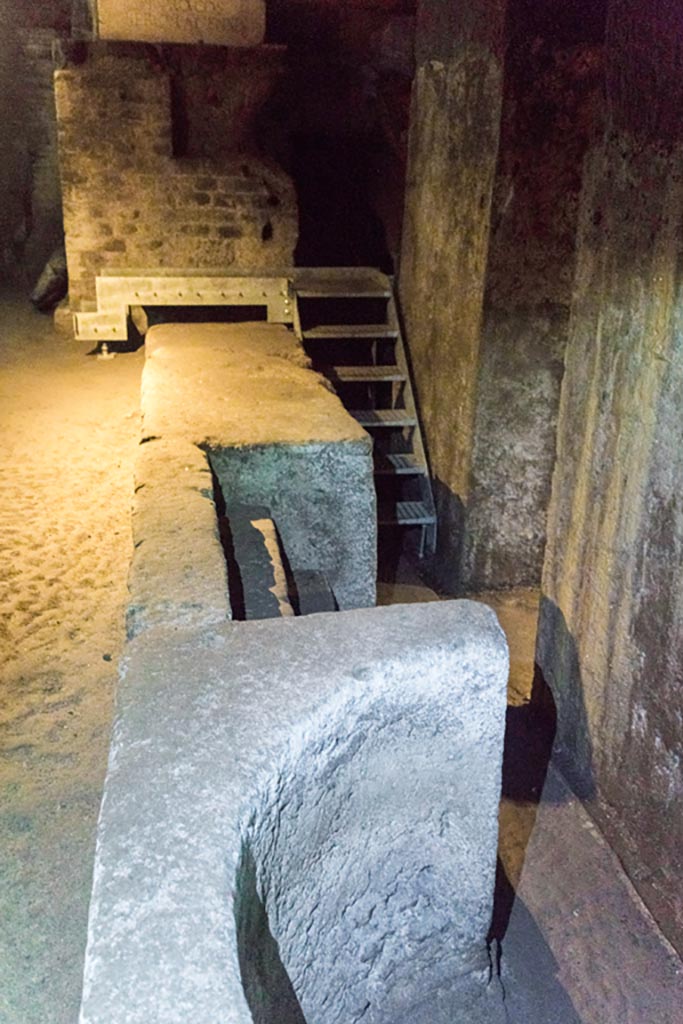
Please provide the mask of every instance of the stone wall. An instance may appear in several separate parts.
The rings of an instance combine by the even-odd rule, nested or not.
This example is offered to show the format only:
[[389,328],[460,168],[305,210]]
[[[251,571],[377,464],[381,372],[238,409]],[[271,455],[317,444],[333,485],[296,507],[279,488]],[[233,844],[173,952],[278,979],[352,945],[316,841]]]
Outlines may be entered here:
[[54,29],[29,29],[23,33],[23,46],[26,62],[24,101],[27,115],[26,132],[30,171],[30,229],[24,253],[27,270],[32,280],[38,275],[54,249],[62,243],[63,229],[55,102],[53,76],[54,72],[53,47],[60,37]]
[[435,567],[440,583],[451,592],[457,588],[464,510],[468,497],[485,269],[489,231],[491,198],[498,146],[502,88],[502,52],[505,0],[478,0],[466,5],[449,5],[436,0],[424,0],[418,7],[417,36],[417,69],[413,88],[404,227],[399,280],[400,298],[435,487],[440,534]]
[[21,89],[25,72],[25,62],[18,33],[13,19],[10,0],[0,0],[0,142],[2,146],[2,158],[0,165],[0,271],[9,274],[16,259],[18,244],[25,234],[29,191],[29,167],[27,147],[23,126],[23,111],[21,99]]
[[584,155],[590,138],[600,130],[602,121],[600,23],[536,22],[537,6],[515,0],[510,0],[501,142],[496,179],[483,320],[471,484],[465,540],[464,583],[470,589],[539,585],[545,546],[545,525],[554,462],[557,419],[575,261],[578,208]]
[[37,10],[29,5],[0,0],[0,141],[2,145],[2,160],[0,164],[0,272],[33,281],[62,236],[61,209],[54,100],[52,46],[55,40],[69,28],[64,5],[56,2],[45,3]]
[[581,200],[578,257],[558,431],[558,453],[549,514],[538,657],[558,707],[557,757],[576,789],[592,802],[594,813],[658,921],[679,950],[683,950],[683,902],[680,885],[683,843],[683,714],[680,695],[683,676],[683,428],[683,295],[680,269],[683,256],[683,86],[680,74],[681,9],[659,0],[645,7],[636,0],[612,0],[608,10],[606,93],[609,101],[605,136],[589,151]]
[[65,227],[72,310],[86,307],[93,300],[95,275],[104,268],[140,269],[157,267],[260,270],[290,265],[297,234],[296,198],[289,177],[270,160],[244,152],[201,159],[175,158],[171,71],[142,49],[93,48],[85,63],[68,66],[55,75]]

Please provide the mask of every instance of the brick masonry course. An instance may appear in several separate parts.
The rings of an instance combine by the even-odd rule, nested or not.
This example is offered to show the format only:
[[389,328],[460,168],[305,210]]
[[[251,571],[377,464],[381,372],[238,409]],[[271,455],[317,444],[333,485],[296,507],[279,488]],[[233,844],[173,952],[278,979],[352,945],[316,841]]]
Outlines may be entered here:
[[273,161],[247,153],[222,154],[219,158],[174,158],[170,71],[151,68],[146,58],[113,49],[93,50],[86,62],[57,71],[55,81],[61,173],[71,309],[84,309],[95,300],[95,275],[106,269],[172,268],[266,270],[291,264],[299,227],[295,192],[289,177]]

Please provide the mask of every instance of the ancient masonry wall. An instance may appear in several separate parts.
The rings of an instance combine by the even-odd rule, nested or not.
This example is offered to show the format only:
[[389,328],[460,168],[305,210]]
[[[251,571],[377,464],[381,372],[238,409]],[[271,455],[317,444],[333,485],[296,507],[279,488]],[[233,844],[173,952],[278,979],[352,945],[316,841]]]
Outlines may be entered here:
[[683,413],[683,296],[680,269],[683,256],[683,86],[680,75],[681,12],[663,0],[654,0],[646,9],[636,0],[611,0],[607,34],[607,126],[603,137],[589,151],[581,202],[577,268],[559,420],[558,453],[549,514],[538,657],[558,706],[557,756],[575,788],[591,801],[594,813],[655,916],[679,950],[683,952],[683,898],[680,885],[683,844],[683,711],[681,699],[683,672]]
[[170,70],[150,60],[144,49],[92,45],[88,59],[56,73],[56,94],[67,257],[72,310],[86,309],[95,297],[94,284],[97,273],[106,268],[142,269],[156,267],[263,270],[290,265],[297,235],[297,201],[289,178],[275,163],[242,151],[219,158],[175,159]]
[[434,566],[439,583],[451,592],[456,589],[462,542],[464,508],[468,499],[481,323],[492,192],[498,146],[502,90],[502,58],[505,0],[476,0],[466,5],[447,5],[438,0],[424,0],[418,7],[416,52],[417,68],[413,87],[405,211],[399,281],[400,298],[425,433],[429,449],[439,520],[439,541]]

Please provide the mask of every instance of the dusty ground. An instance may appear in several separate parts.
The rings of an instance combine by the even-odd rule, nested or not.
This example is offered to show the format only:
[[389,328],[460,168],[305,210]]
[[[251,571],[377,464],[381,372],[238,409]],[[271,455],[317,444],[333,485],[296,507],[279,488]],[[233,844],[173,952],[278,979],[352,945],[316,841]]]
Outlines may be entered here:
[[[55,336],[47,320],[6,295],[0,305],[0,403],[3,443],[0,449],[0,570],[3,662],[0,699],[0,1024],[76,1024],[96,819],[105,767],[116,667],[122,644],[127,571],[130,555],[130,509],[133,458],[138,438],[138,398],[141,352],[102,362],[86,355],[88,348]],[[537,594],[525,591],[484,597],[496,608],[510,641],[512,657],[508,743],[501,821],[501,874],[495,927],[502,940],[510,1024],[683,1024],[683,981],[678,960],[663,940],[586,813],[547,766],[526,706],[532,677]],[[381,602],[439,599],[406,572],[400,585],[379,588]]]
[[94,833],[106,757],[116,666],[122,643],[127,568],[130,556],[130,506],[133,453],[138,439],[138,394],[142,355],[133,353],[104,363],[86,355],[89,346],[66,342],[52,332],[51,321],[5,293],[0,304],[0,412],[2,436],[0,451],[0,639],[2,662],[0,700],[0,1021],[5,1024],[73,1024],[77,1017]]

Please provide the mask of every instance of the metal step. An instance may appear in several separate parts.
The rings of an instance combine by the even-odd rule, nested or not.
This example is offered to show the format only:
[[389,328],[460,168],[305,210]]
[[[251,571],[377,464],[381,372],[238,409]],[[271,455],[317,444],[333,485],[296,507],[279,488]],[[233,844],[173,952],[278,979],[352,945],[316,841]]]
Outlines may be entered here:
[[[378,525],[385,527],[418,527],[420,557],[435,551],[437,526],[426,454],[417,417],[410,373],[390,278],[371,268],[297,268],[292,272],[293,318],[295,334],[303,343],[320,341],[318,348],[305,345],[310,355],[315,353],[315,365],[337,389],[342,402],[356,421],[375,436],[374,470],[378,496]],[[382,348],[380,358],[389,358],[392,365],[377,365],[374,356],[369,366],[356,365],[377,349],[384,338],[393,346],[389,357]],[[342,365],[353,350],[347,346],[355,340],[369,342],[359,357],[349,356],[355,365]],[[361,405],[391,405],[400,401],[404,408],[349,408]],[[362,313],[362,299],[386,300],[386,304],[368,303]],[[354,319],[373,322],[338,324],[339,319]],[[378,383],[385,383],[386,388],[369,388]],[[335,300],[328,303],[315,303],[318,299]],[[303,329],[301,317],[311,327]]]
[[398,330],[388,324],[343,324],[339,325],[326,325],[302,331],[302,335],[305,340],[364,339],[387,338],[398,338]]
[[399,525],[403,526],[410,525],[433,525],[437,519],[424,502],[418,501],[399,501],[394,503],[381,503],[378,510],[378,522],[380,526]]
[[385,275],[373,268],[345,269],[336,268],[327,270],[312,268],[295,270],[293,274],[293,284],[299,298],[388,298],[392,296],[391,283]]
[[414,453],[382,453],[376,452],[375,456],[374,469],[375,475],[385,475],[389,476],[402,475],[426,475],[426,466],[420,462]]
[[403,409],[362,409],[358,410],[349,410],[350,413],[362,427],[379,428],[415,427],[418,423],[416,417],[408,411]]
[[401,371],[399,367],[392,365],[372,365],[368,366],[332,366],[320,369],[322,373],[342,383],[365,382],[402,382],[407,379],[405,373]]

